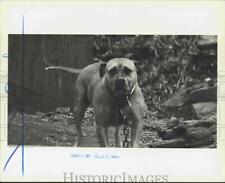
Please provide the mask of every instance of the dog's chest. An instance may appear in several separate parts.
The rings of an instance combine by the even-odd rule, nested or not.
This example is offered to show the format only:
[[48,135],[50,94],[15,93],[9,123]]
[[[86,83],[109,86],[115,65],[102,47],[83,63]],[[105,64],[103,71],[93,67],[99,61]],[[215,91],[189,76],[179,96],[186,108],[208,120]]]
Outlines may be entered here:
[[119,108],[113,108],[113,109],[109,111],[108,121],[107,119],[106,121],[107,125],[111,126],[122,125],[123,123],[123,119],[121,114]]
[[123,107],[116,106],[112,106],[108,109],[108,113],[107,111],[108,114],[106,122],[105,120],[106,125],[111,126],[123,125],[125,123],[125,119],[124,118],[128,119],[128,121],[130,117],[129,113],[131,112],[125,111]]

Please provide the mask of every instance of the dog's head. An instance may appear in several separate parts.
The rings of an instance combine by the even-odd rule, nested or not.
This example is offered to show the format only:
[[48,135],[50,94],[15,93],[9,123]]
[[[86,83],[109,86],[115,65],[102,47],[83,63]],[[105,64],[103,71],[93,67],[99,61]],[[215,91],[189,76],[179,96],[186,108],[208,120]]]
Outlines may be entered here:
[[112,94],[116,97],[122,97],[130,95],[132,91],[137,83],[137,74],[135,65],[133,61],[129,59],[125,58],[115,58],[106,63],[102,63],[100,66],[100,77],[104,77],[104,81],[107,86]]

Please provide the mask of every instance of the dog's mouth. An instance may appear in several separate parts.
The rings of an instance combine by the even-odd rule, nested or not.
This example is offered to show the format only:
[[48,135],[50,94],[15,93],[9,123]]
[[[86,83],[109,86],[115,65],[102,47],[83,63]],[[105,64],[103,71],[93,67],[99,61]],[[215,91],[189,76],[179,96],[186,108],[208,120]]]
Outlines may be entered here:
[[127,98],[125,97],[129,96],[130,92],[129,87],[125,86],[123,87],[116,87],[113,93],[114,97],[119,98],[117,99]]
[[111,83],[111,85],[108,85],[109,88],[113,97],[116,99],[121,100],[126,99],[126,97],[130,95],[131,91],[131,89],[129,85],[125,82],[124,83],[120,82],[122,83],[118,82],[113,82],[115,83]]
[[115,96],[120,97],[125,97],[129,95],[129,92],[128,91],[123,89],[124,90],[118,90],[115,92]]

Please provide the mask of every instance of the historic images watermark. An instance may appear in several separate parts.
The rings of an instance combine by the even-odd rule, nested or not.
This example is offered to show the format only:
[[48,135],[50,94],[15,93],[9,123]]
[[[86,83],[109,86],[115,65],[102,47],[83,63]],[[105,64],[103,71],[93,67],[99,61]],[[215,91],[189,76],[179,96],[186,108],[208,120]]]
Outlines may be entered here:
[[63,175],[63,181],[66,182],[168,182],[168,175],[150,175],[152,174],[146,175],[131,175],[125,172],[123,172],[120,174],[111,175],[107,175],[101,174],[103,175],[93,174],[87,174],[79,175],[75,173],[71,172],[64,172]]

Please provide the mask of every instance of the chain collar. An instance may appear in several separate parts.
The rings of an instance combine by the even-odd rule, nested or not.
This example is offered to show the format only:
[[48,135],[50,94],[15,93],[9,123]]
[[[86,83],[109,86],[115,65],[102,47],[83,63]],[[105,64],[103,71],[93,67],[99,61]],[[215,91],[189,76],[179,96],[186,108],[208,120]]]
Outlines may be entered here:
[[131,128],[130,125],[129,120],[127,116],[126,111],[123,110],[126,108],[127,104],[130,109],[132,108],[131,104],[129,100],[129,97],[134,93],[136,86],[136,84],[135,84],[132,89],[129,95],[127,96],[126,97],[126,104],[122,105],[120,108],[120,112],[122,116],[123,124],[123,134],[124,136],[123,147],[128,148],[130,145]]

